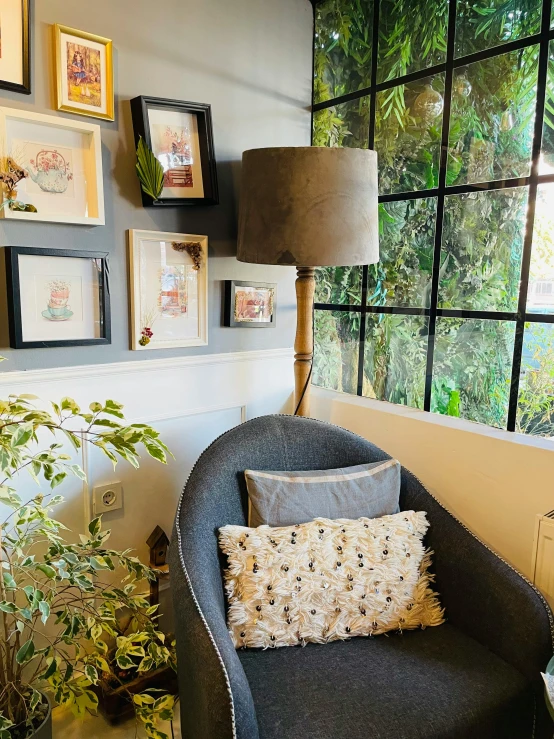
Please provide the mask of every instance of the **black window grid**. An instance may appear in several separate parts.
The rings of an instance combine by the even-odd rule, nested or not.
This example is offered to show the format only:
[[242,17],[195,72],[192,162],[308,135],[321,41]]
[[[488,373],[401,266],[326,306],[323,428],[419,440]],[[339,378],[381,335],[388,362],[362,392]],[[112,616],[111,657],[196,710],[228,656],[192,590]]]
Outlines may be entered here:
[[[439,74],[445,74],[444,104],[438,186],[427,190],[379,195],[379,203],[394,202],[436,197],[437,201],[430,308],[419,308],[367,305],[368,266],[362,267],[361,304],[315,303],[315,310],[347,311],[360,313],[359,349],[357,395],[363,396],[364,363],[367,319],[368,314],[418,315],[428,318],[428,343],[424,401],[423,410],[429,412],[431,408],[436,322],[438,317],[495,320],[515,322],[515,336],[507,424],[507,431],[516,431],[516,425],[525,327],[525,323],[554,323],[554,314],[529,313],[527,305],[537,192],[539,185],[554,182],[554,174],[539,175],[539,161],[542,145],[550,41],[554,39],[554,27],[551,30],[552,0],[543,0],[540,32],[514,41],[505,43],[463,57],[455,57],[455,38],[457,11],[457,0],[449,0],[447,49],[445,62],[400,77],[377,83],[380,0],[374,0],[372,39],[371,79],[370,86],[332,99],[312,104],[312,131],[314,112],[369,96],[370,104],[368,147],[374,148],[377,93]],[[537,91],[531,167],[529,176],[461,185],[447,186],[446,179],[453,77],[456,69],[534,45],[539,45]],[[529,192],[522,260],[518,308],[516,312],[485,311],[437,308],[445,196],[526,186]],[[315,45],[315,14],[318,0],[313,0],[314,12],[314,49]]]

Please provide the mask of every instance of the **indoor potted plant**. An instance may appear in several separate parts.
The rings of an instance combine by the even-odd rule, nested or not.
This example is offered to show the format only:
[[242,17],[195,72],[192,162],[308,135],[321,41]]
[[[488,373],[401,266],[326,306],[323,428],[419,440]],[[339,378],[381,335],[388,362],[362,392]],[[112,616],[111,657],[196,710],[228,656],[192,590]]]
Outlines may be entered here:
[[[62,449],[61,436],[78,449],[84,442],[98,447],[115,465],[120,457],[139,467],[137,447],[141,443],[149,455],[165,463],[167,450],[155,429],[143,424],[125,425],[121,404],[111,400],[92,404],[85,412],[69,397],[47,410],[34,406],[34,396],[19,395],[0,402],[0,501],[7,510],[0,527],[0,739],[47,739],[51,738],[49,694],[56,703],[69,706],[77,716],[96,708],[98,699],[94,689],[101,680],[119,679],[115,671],[131,667],[138,675],[166,665],[174,665],[174,652],[157,626],[156,610],[137,589],[138,581],[151,579],[154,573],[128,551],[120,552],[106,548],[109,531],[102,531],[100,518],[95,518],[77,542],[67,543],[63,525],[52,517],[52,509],[63,500],[52,491],[70,474],[84,480],[85,474]],[[164,692],[147,692],[130,696],[149,737],[163,739],[167,736],[156,727],[157,719],[172,719],[173,696]],[[17,493],[18,476],[29,473],[38,485],[36,494],[26,501]],[[124,635],[119,627],[121,611],[131,614],[134,627]],[[103,575],[120,567],[125,572],[115,587],[104,580]],[[43,449],[38,445],[44,431],[50,431],[55,441]],[[108,644],[114,644],[110,658]]]

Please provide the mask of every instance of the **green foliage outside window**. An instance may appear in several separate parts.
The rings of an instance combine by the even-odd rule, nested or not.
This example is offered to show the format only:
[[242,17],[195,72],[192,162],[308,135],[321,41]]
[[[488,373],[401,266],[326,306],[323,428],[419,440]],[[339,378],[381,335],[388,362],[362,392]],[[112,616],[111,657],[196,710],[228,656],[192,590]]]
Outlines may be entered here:
[[[430,309],[438,198],[424,196],[424,191],[438,186],[445,88],[444,72],[376,92],[375,141],[369,142],[372,28],[373,4],[367,0],[324,0],[316,5],[314,103],[364,89],[365,96],[314,112],[313,145],[374,147],[379,155],[380,193],[398,195],[394,202],[379,203],[381,261],[367,269],[367,303],[371,306]],[[496,56],[457,67],[453,72],[446,185],[463,185],[530,175],[537,88],[539,44],[503,54],[501,44],[530,36],[540,31],[541,2],[536,0],[458,0],[454,51],[457,58],[498,46]],[[519,187],[449,195],[445,198],[437,308],[517,314],[529,188]],[[360,312],[317,310],[315,384],[355,394],[360,383],[363,395],[423,408],[429,321],[425,317],[367,313],[363,376],[358,378]],[[437,322],[430,410],[506,428],[516,321],[476,318],[439,318]],[[449,3],[444,0],[381,0],[376,75],[378,84],[445,62]],[[554,342],[548,324],[534,324],[526,330],[516,431],[554,437]],[[554,280],[554,199],[545,194],[535,222],[531,279]],[[316,300],[321,303],[361,305],[361,268],[319,268]],[[551,44],[540,173],[554,173],[554,48]],[[422,192],[418,199],[402,199],[402,193]]]

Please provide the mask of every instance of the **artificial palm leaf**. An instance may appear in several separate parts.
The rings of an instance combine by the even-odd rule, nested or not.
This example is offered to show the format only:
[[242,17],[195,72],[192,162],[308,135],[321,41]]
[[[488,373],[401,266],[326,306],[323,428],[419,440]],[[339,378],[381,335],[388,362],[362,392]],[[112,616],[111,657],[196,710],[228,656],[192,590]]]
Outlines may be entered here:
[[137,161],[136,166],[137,172],[143,191],[154,200],[158,200],[161,195],[163,188],[164,171],[161,164],[154,154],[152,150],[147,146],[142,137],[139,137],[139,142],[137,148]]

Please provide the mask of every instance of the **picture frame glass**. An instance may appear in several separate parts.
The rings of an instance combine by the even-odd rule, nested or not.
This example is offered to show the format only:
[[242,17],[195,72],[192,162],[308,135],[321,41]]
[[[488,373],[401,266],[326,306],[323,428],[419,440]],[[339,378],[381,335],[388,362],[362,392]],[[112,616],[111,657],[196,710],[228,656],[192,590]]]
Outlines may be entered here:
[[77,341],[89,339],[98,339],[102,337],[101,282],[98,261],[90,258],[19,254],[19,263],[20,305],[22,336],[22,342]]
[[155,349],[169,347],[206,344],[206,296],[205,275],[207,254],[203,248],[202,266],[197,270],[191,256],[185,250],[176,250],[173,240],[143,234],[132,239],[134,294],[134,326],[133,349]]
[[24,2],[20,0],[3,0],[0,4],[0,37],[1,41],[0,66],[0,80],[6,82],[17,85],[24,85],[25,81],[24,66],[25,67],[23,42],[25,18],[24,14]]
[[205,198],[205,192],[202,168],[198,114],[181,109],[173,109],[152,106],[148,108],[148,124],[152,151],[160,162],[164,170],[164,187],[161,195],[161,199]]
[[[56,126],[29,119],[20,118],[16,115],[5,115],[5,154],[27,172],[27,176],[17,184],[17,200],[35,206],[37,220],[46,215],[48,220],[71,221],[75,219],[97,218],[99,213],[96,166],[90,132],[63,126]],[[18,214],[14,212],[5,212],[6,217]]]
[[234,322],[238,324],[249,324],[253,323],[262,324],[271,324],[274,319],[274,310],[275,288],[271,287],[251,285],[240,285],[234,284],[233,287],[232,305],[233,317]]
[[59,105],[61,109],[71,109],[75,112],[81,111],[85,114],[100,117],[106,117],[110,115],[110,108],[109,99],[110,93],[108,61],[106,44],[92,40],[61,30],[57,64],[61,94]]

